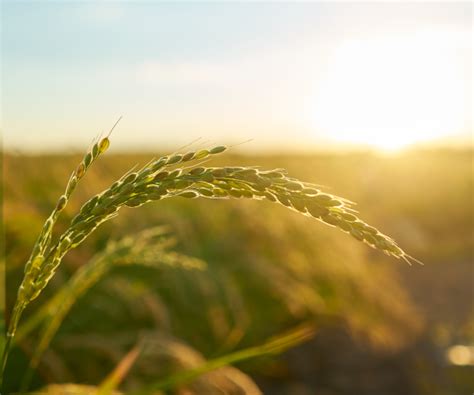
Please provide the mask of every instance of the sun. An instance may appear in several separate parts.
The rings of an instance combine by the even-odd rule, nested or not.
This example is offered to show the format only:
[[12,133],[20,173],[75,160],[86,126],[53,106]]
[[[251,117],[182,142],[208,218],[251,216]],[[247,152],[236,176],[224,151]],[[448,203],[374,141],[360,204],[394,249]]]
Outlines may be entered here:
[[313,102],[314,111],[312,117],[313,126],[315,130],[329,136],[336,142],[369,146],[384,150],[393,151],[418,143],[426,142],[464,131],[469,111],[469,93],[466,82],[469,77],[468,62],[463,56],[466,44],[464,36],[456,32],[434,31],[417,31],[407,36],[384,36],[346,41],[333,51],[332,56],[328,59],[326,71],[315,87],[317,93]]

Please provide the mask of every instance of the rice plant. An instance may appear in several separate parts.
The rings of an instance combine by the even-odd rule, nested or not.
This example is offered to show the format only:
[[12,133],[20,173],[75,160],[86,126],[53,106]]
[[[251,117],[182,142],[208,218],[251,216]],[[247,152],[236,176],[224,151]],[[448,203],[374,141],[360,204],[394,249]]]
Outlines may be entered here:
[[266,170],[255,167],[234,167],[227,166],[215,167],[203,166],[209,159],[226,151],[227,146],[221,146],[189,152],[179,152],[153,160],[138,170],[132,169],[103,191],[87,201],[73,218],[69,226],[63,234],[55,238],[53,232],[56,222],[67,205],[77,185],[83,178],[94,161],[107,150],[110,144],[109,135],[96,140],[71,175],[64,191],[50,215],[45,222],[25,267],[23,280],[20,284],[8,327],[7,337],[2,359],[2,377],[7,361],[10,347],[23,311],[33,300],[37,298],[53,276],[67,253],[78,246],[95,230],[103,223],[114,218],[123,207],[138,207],[150,202],[176,197],[192,199],[200,197],[210,199],[242,199],[265,200],[279,204],[299,213],[316,219],[330,226],[336,227],[370,246],[396,258],[401,258],[407,262],[418,261],[403,251],[394,240],[362,221],[352,207],[353,203],[343,198],[323,192],[317,185],[299,180],[289,176],[286,170],[281,168]]
[[135,235],[126,236],[119,240],[109,242],[102,252],[98,253],[86,264],[76,271],[66,284],[46,303],[20,327],[15,340],[19,341],[39,325],[43,323],[40,333],[30,360],[29,368],[24,378],[22,387],[25,392],[32,377],[33,370],[37,367],[42,355],[46,350],[65,317],[76,301],[115,266],[139,265],[158,268],[164,265],[175,266],[187,269],[197,269],[201,270],[205,268],[205,262],[170,250],[175,241],[164,227],[156,227],[139,232]]

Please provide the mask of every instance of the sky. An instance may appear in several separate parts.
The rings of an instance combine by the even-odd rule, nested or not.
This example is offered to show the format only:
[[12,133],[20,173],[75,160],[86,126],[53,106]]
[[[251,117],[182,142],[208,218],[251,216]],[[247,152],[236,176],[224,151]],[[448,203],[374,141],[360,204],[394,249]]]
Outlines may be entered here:
[[124,116],[113,135],[113,143],[117,150],[137,150],[158,151],[179,146],[201,137],[202,142],[236,144],[252,139],[245,147],[250,150],[321,150],[342,147],[371,147],[390,150],[417,144],[438,142],[447,144],[472,141],[472,4],[468,2],[305,2],[178,2],[132,1],[12,1],[2,1],[2,127],[4,148],[14,151],[59,151],[84,150],[97,134],[107,132],[119,116]]

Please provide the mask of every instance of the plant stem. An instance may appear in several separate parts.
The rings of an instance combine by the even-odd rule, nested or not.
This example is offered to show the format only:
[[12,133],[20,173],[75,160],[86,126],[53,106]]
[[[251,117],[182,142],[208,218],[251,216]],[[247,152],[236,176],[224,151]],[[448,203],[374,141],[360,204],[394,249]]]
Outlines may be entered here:
[[16,331],[17,326],[23,311],[26,306],[24,303],[20,303],[16,302],[13,310],[8,329],[6,336],[6,340],[5,345],[3,352],[1,365],[0,380],[0,389],[3,385],[3,378],[7,362],[11,344]]

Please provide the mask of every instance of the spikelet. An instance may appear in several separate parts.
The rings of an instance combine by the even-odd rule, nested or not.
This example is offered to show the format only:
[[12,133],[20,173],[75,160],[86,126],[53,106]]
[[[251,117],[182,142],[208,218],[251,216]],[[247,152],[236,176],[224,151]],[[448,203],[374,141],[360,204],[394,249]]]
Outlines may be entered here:
[[[251,167],[204,167],[178,168],[166,171],[166,168],[181,162],[186,156],[186,161],[196,160],[225,151],[224,145],[214,148],[188,153],[184,155],[176,154],[170,157],[161,158],[137,172],[129,174],[121,180],[121,185],[115,184],[84,205],[80,212],[80,216],[74,219],[66,235],[73,240],[78,232],[89,234],[101,223],[109,219],[123,206],[138,207],[148,202],[176,196],[191,198],[201,197],[217,199],[230,198],[265,199],[269,201],[279,203],[304,215],[315,218],[328,225],[336,227],[374,248],[396,257],[411,260],[411,258],[400,249],[393,240],[362,221],[355,215],[348,200],[323,192],[310,184],[288,177],[283,169],[277,169],[266,171]],[[93,209],[92,201],[100,199],[100,196],[109,196]],[[143,178],[144,173],[149,178]]]

